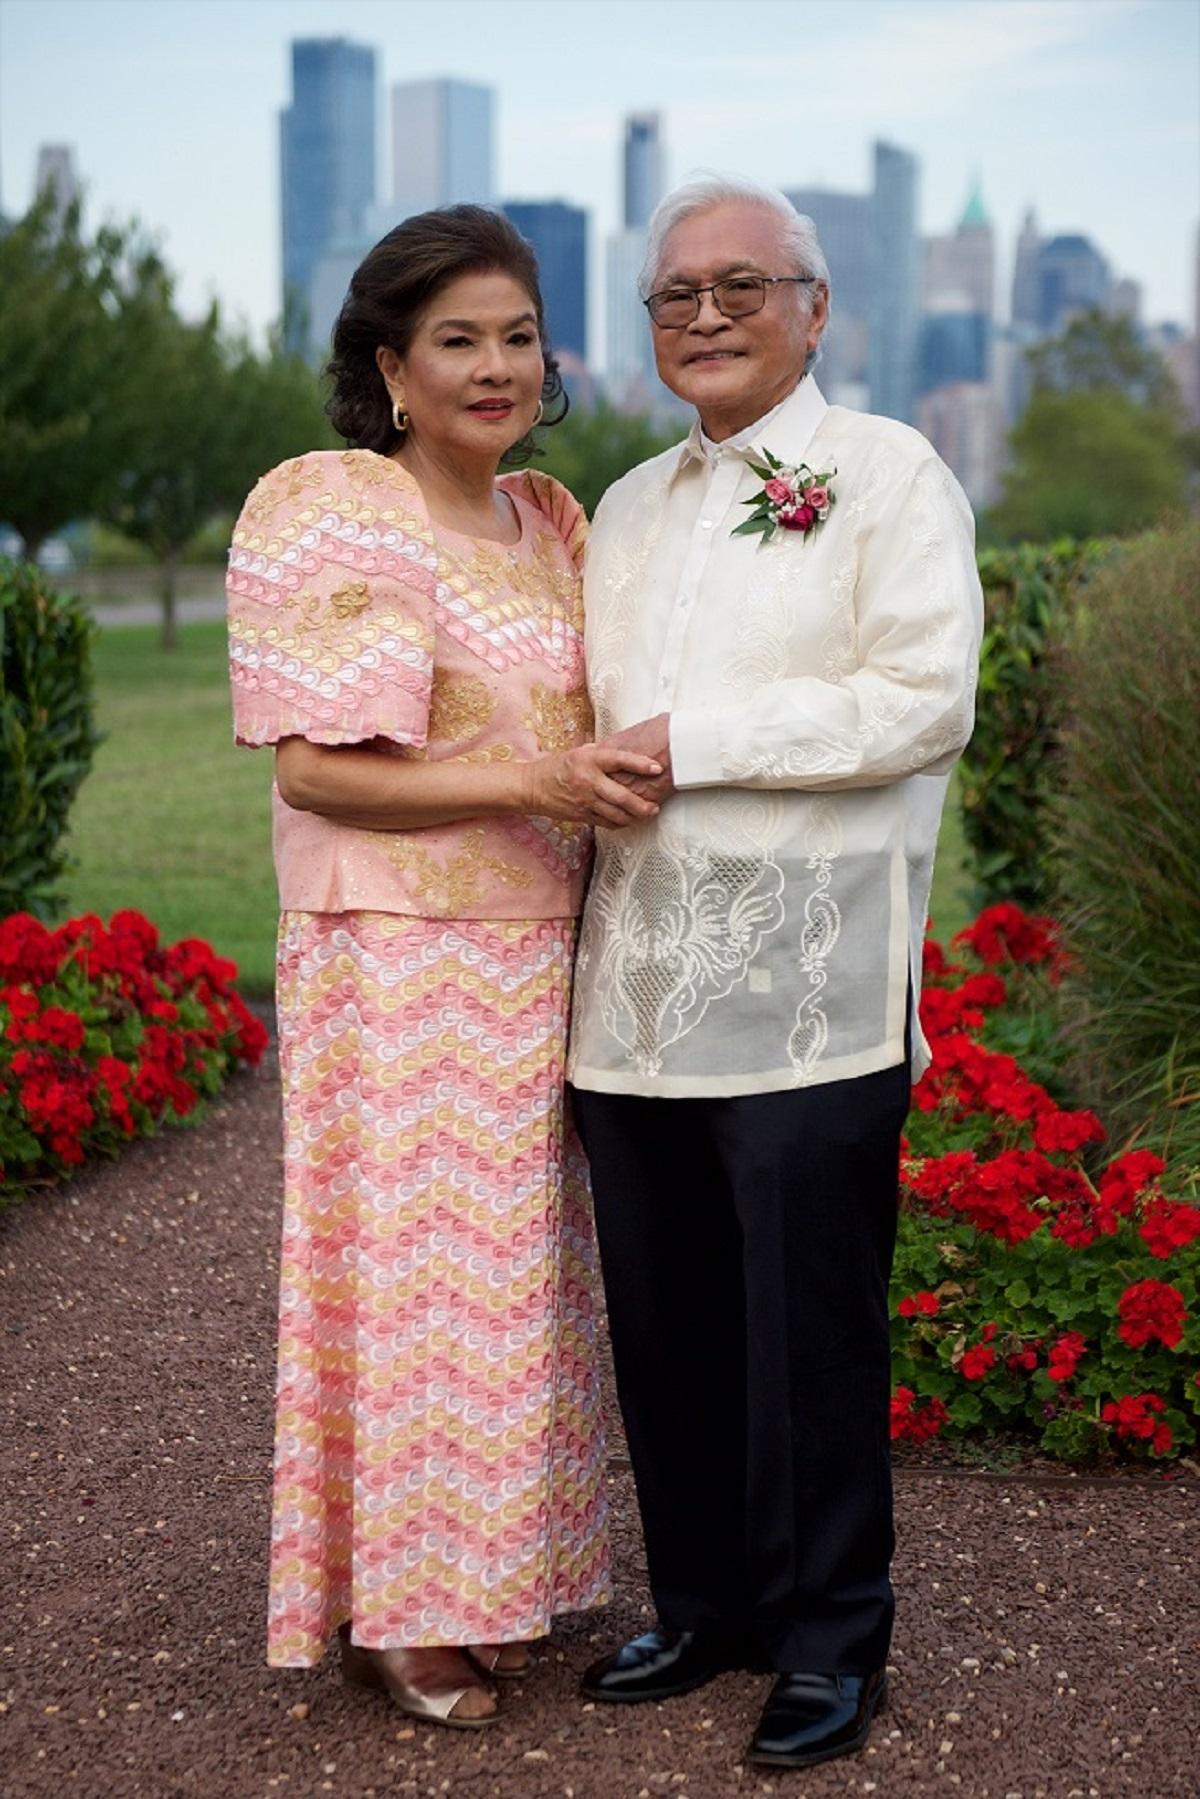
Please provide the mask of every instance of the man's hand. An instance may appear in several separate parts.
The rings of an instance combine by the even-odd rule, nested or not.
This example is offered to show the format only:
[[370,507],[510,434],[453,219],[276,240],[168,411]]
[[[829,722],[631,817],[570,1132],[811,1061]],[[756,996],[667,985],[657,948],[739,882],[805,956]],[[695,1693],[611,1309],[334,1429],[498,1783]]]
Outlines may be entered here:
[[661,765],[663,771],[660,776],[650,777],[629,772],[613,772],[613,778],[628,786],[637,794],[659,805],[675,791],[671,765],[669,728],[670,714],[665,712],[618,732],[605,740],[607,746],[617,747],[646,756]]

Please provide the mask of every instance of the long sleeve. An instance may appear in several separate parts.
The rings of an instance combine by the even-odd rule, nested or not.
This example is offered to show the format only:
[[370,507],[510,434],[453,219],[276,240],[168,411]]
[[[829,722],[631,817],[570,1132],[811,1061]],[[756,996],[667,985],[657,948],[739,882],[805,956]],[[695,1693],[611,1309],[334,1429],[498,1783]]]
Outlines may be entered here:
[[804,675],[768,683],[737,704],[673,711],[670,730],[674,778],[680,789],[724,785],[821,791],[883,785],[919,772],[944,772],[971,736],[983,598],[975,564],[973,520],[963,493],[940,460],[930,454],[901,474],[880,498],[877,513],[861,544],[852,607],[858,666],[839,680]]

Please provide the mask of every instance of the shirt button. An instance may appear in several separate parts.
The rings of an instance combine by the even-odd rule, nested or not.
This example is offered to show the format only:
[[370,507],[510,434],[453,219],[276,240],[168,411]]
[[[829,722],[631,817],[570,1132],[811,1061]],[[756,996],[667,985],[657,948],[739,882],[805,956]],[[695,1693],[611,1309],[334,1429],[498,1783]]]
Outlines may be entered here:
[[712,528],[714,522],[710,519],[702,519],[701,524],[702,528],[708,530]]

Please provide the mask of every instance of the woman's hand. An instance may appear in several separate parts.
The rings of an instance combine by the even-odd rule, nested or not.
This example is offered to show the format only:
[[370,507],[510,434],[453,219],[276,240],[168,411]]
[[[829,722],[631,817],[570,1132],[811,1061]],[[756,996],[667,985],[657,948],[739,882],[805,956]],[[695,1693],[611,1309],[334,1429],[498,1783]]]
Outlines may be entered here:
[[584,745],[558,754],[544,756],[524,766],[522,810],[533,815],[618,829],[653,818],[660,806],[623,783],[621,778],[643,777],[651,779],[662,774],[662,765],[649,757],[608,742]]

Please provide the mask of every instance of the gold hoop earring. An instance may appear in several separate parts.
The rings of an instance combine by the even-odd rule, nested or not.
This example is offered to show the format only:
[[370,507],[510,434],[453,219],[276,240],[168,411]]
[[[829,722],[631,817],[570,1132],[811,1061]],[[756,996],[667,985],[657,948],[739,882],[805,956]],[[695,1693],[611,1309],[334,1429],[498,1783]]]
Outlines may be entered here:
[[392,407],[392,422],[397,433],[403,435],[408,428],[409,420],[409,414],[401,408],[399,402],[394,401]]
[[531,429],[540,424],[544,415],[544,408],[543,403],[539,400],[536,412],[531,425]]

